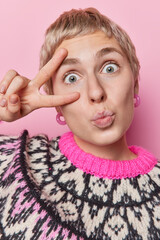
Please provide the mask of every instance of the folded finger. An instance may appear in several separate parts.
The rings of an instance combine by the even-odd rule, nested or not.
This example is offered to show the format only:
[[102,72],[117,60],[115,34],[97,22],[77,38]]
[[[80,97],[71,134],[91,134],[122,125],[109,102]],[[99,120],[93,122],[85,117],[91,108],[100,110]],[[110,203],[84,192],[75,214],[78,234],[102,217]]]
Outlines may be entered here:
[[30,81],[26,78],[21,76],[16,76],[12,81],[6,91],[5,95],[8,96],[13,95],[11,94],[17,93],[22,89],[26,87],[29,82]]
[[64,59],[67,55],[67,50],[65,49],[61,49],[57,51],[51,59],[52,60],[49,60],[47,64],[41,69],[34,79],[34,81],[33,79],[35,86],[36,84],[39,89],[46,81],[47,81],[52,77],[54,73],[60,65]]
[[6,91],[12,81],[15,77],[19,75],[15,70],[9,70],[5,75],[3,79],[0,83],[0,92],[1,94],[5,94]]

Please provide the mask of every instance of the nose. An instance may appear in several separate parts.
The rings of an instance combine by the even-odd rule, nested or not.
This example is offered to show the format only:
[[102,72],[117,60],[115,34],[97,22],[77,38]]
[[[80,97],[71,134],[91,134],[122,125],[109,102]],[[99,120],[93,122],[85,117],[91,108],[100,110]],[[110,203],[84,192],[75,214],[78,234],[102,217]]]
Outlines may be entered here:
[[98,103],[102,102],[106,99],[106,95],[105,90],[99,80],[96,76],[92,75],[91,77],[90,75],[88,82],[87,80],[88,84],[88,97],[90,102],[94,103]]

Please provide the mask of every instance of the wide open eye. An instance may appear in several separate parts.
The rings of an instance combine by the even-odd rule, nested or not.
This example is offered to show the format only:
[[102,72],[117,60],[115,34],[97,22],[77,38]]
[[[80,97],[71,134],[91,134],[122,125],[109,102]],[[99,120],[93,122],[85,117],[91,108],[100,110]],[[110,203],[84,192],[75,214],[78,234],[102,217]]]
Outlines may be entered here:
[[80,78],[81,77],[77,74],[73,73],[68,73],[70,74],[66,74],[64,78],[64,82],[68,84],[71,84],[77,82]]
[[109,63],[105,65],[102,70],[102,73],[112,73],[116,72],[119,68],[117,64],[113,63]]

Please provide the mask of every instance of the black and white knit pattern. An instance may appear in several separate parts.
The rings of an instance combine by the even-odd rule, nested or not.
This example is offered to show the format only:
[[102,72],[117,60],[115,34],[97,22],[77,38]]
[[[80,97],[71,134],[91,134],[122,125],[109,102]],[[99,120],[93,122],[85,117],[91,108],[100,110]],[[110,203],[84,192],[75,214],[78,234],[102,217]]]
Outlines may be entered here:
[[47,137],[40,135],[29,138],[26,130],[20,138],[0,136],[0,166],[1,170],[0,183],[0,239],[15,240],[36,240],[40,239],[47,240],[105,240],[160,240],[160,162],[147,174],[138,176],[134,178],[116,179],[99,178],[89,174],[85,173],[81,170],[76,168],[60,151],[58,145],[59,138],[49,141]]

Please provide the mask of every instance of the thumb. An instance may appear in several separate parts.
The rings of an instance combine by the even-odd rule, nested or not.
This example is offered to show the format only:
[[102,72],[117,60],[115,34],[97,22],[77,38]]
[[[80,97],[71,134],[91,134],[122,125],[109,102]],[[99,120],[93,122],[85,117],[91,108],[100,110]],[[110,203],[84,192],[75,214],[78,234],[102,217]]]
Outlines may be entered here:
[[21,115],[20,112],[20,108],[21,106],[19,96],[15,94],[12,94],[9,98],[8,104],[7,106],[9,117],[7,118],[11,119],[8,121],[13,121],[18,119],[22,116],[19,115]]

